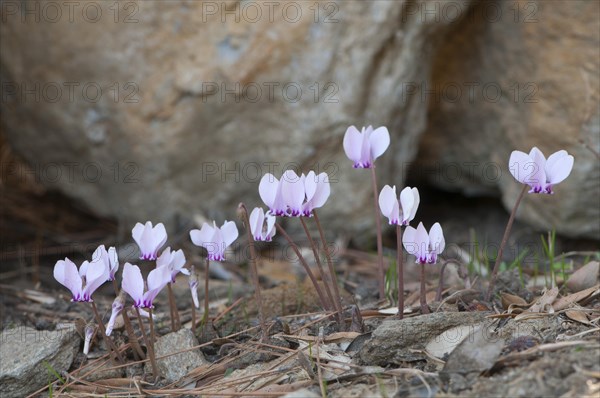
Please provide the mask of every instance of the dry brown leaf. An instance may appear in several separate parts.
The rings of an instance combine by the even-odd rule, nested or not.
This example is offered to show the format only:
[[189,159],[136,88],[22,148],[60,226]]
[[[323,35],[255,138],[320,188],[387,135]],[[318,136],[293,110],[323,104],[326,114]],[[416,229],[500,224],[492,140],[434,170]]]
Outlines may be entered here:
[[600,284],[592,287],[569,295],[561,298],[553,303],[552,306],[556,312],[557,311],[567,308],[573,304],[581,301],[585,299],[594,294],[600,293]]
[[587,325],[591,325],[587,316],[584,311],[578,310],[566,310],[565,315],[570,319]]
[[536,313],[545,312],[548,307],[552,308],[552,303],[556,300],[559,291],[557,287],[553,287],[545,292],[544,295],[537,299],[531,307],[526,312],[532,313]]
[[502,305],[504,309],[509,309],[510,306],[528,306],[529,304],[522,298],[518,296],[506,293],[501,293],[501,295]]
[[591,261],[573,273],[567,280],[566,285],[569,290],[573,292],[578,292],[583,290],[595,286],[599,282],[600,276],[600,262],[596,261]]

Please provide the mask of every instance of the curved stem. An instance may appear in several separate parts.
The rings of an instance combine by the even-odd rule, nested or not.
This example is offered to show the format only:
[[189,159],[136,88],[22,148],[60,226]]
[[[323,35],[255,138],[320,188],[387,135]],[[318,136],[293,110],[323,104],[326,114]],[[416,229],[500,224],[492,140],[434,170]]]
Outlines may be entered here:
[[327,303],[325,298],[314,275],[310,269],[306,261],[300,252],[297,246],[291,239],[285,231],[279,224],[280,223],[275,223],[277,230],[288,242],[294,251],[305,270],[315,288],[320,300],[321,304],[325,310],[327,307]]
[[374,199],[374,205],[377,234],[378,265],[378,279],[379,297],[382,301],[385,297],[385,273],[383,261],[382,231],[381,222],[381,217],[378,204],[378,193],[376,176],[375,169],[375,165],[372,165],[371,170],[372,184]]
[[203,327],[206,327],[208,323],[209,313],[209,263],[210,261],[207,256],[205,270],[205,278],[204,309],[204,314],[202,319]]
[[404,288],[403,265],[403,258],[402,235],[402,229],[400,224],[396,225],[397,245],[397,268],[398,290],[398,315],[399,319],[403,319],[404,305]]
[[175,332],[177,328],[174,307],[174,298],[172,289],[170,281],[167,285],[169,300],[169,306],[170,314],[171,326],[172,332]]
[[517,210],[522,199],[524,195],[527,190],[528,186],[524,185],[522,190],[513,208],[508,221],[497,256],[492,272],[492,274],[490,282],[486,296],[486,301],[490,300],[495,285],[500,264],[502,260],[502,256],[504,248],[508,240],[510,233],[516,214]]
[[[141,359],[145,359],[145,355],[139,344],[137,337],[135,336],[129,316],[127,312],[127,308],[126,307],[122,310],[122,314],[126,331],[128,335],[129,340],[133,348],[134,353],[134,357],[138,357]],[[119,296],[120,292],[115,278],[114,280],[113,278],[112,283],[116,296]],[[124,304],[127,298],[123,295],[123,302]]]

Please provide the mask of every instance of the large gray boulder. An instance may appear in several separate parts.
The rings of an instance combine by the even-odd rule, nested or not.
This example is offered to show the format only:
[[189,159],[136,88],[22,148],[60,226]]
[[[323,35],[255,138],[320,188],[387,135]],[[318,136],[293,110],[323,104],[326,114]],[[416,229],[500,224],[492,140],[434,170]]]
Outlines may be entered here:
[[[278,175],[289,166],[328,172],[333,183],[331,200],[321,213],[330,228],[339,231],[374,231],[369,176],[366,170],[353,170],[340,145],[348,125],[387,125],[392,135],[392,145],[377,163],[381,183],[402,185],[407,163],[415,159],[423,131],[428,130],[422,156],[434,162],[473,161],[506,164],[510,150],[538,145],[547,152],[564,147],[576,155],[576,169],[553,198],[539,198],[535,206],[524,202],[522,217],[542,228],[553,227],[572,236],[598,236],[598,206],[589,206],[598,191],[598,166],[590,152],[581,148],[576,139],[598,140],[598,2],[489,2],[471,9],[471,1],[381,1],[293,2],[211,2],[181,1],[64,3],[28,1],[3,3],[1,33],[2,127],[11,145],[29,162],[38,181],[79,199],[101,214],[119,218],[128,224],[149,219],[173,227],[175,219],[189,220],[196,213],[215,219],[233,218],[237,203],[260,204],[257,188],[260,176],[268,171]],[[523,103],[532,86],[518,88],[519,101],[457,103],[429,101],[416,86],[455,81],[496,82],[507,91],[513,83],[537,83],[539,103]],[[510,207],[516,186],[506,174],[500,180],[452,183],[450,188],[490,188],[501,193],[506,205]],[[539,23],[526,23],[534,6]],[[494,20],[490,4],[500,8],[500,20]]]

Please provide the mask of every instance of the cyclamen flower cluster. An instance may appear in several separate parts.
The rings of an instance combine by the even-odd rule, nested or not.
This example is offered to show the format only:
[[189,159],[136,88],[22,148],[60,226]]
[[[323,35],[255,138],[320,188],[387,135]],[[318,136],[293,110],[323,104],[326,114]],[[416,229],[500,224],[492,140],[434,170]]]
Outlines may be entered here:
[[115,248],[111,247],[108,252],[103,244],[94,251],[92,258],[92,262],[84,261],[79,268],[69,259],[59,260],[55,265],[53,272],[54,278],[61,284],[69,289],[72,294],[72,301],[79,302],[92,302],[92,294],[106,281],[113,280],[117,271],[119,266],[118,259]]
[[445,247],[445,241],[442,229],[439,223],[434,223],[428,234],[422,222],[418,226],[416,229],[410,226],[406,227],[403,237],[403,244],[406,251],[416,257],[416,262],[420,264],[435,264],[437,261],[437,256],[442,253]]
[[318,176],[314,171],[310,171],[307,175],[302,174],[299,176],[292,170],[286,170],[283,174],[280,181],[270,173],[265,174],[262,178],[259,185],[259,193],[262,200],[270,208],[269,213],[276,216],[297,217],[301,216],[310,217],[314,209],[318,208],[324,205],[330,194],[330,185],[327,173],[320,173]]

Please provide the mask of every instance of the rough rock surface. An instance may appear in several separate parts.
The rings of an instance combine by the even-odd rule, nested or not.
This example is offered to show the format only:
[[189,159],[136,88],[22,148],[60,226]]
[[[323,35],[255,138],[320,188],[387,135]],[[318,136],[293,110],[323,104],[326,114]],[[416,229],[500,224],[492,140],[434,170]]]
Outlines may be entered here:
[[600,207],[597,202],[600,191],[600,163],[595,154],[583,145],[582,141],[596,150],[600,151],[600,60],[598,53],[600,42],[600,3],[583,1],[518,1],[514,2],[481,2],[470,11],[461,24],[451,31],[435,57],[431,80],[416,90],[430,107],[428,128],[421,142],[419,171],[436,185],[453,190],[461,190],[469,195],[501,193],[506,208],[511,210],[522,186],[510,175],[508,161],[511,151],[516,149],[527,152],[536,145],[547,155],[564,148],[575,157],[574,170],[567,180],[556,187],[554,196],[528,195],[521,204],[517,217],[542,230],[556,229],[564,235],[573,237],[584,236],[600,239]]
[[[168,382],[175,382],[186,375],[190,371],[197,367],[208,363],[199,349],[192,350],[169,356],[165,358],[157,360],[158,367],[161,374]],[[156,355],[157,357],[192,348],[199,344],[190,329],[183,328],[176,332],[170,333],[159,338],[155,344]],[[151,371],[150,365],[146,365],[147,370]]]
[[[185,223],[198,213],[214,219],[232,219],[241,199],[251,206],[260,202],[257,190],[261,175],[268,172],[280,175],[285,168],[297,166],[328,172],[333,186],[330,201],[321,214],[331,228],[362,230],[373,223],[372,212],[357,211],[371,205],[369,171],[353,169],[342,148],[342,137],[348,125],[387,125],[394,138],[388,152],[377,161],[381,181],[402,185],[402,176],[393,172],[416,155],[418,136],[425,129],[426,109],[419,101],[402,103],[404,82],[428,79],[435,44],[455,20],[418,17],[423,7],[435,8],[439,1],[293,2],[269,6],[260,2],[232,2],[164,1],[113,3],[94,2],[95,6],[75,8],[71,22],[67,5],[60,18],[36,1],[12,2],[0,29],[3,39],[1,56],[4,91],[2,122],[10,143],[29,161],[38,180],[82,200],[101,214],[118,217],[129,223],[136,220],[164,221],[171,230],[176,216]],[[20,13],[26,7],[39,13],[39,21],[32,15]],[[465,11],[470,0],[452,2]]]
[[[372,338],[362,348],[359,354],[361,360],[364,364],[385,366],[389,364],[399,364],[406,361],[413,361],[423,359],[426,355],[413,350],[424,349],[428,342],[447,330],[459,326],[474,325],[483,322],[488,313],[482,312],[441,312],[399,320],[386,320],[376,329],[372,333]],[[463,336],[455,336],[460,339]]]
[[81,343],[81,338],[74,327],[53,331],[42,331],[27,327],[18,327],[4,330],[0,336],[0,382],[3,397],[21,397],[26,396],[48,384],[56,378],[50,372],[48,366],[59,374],[68,370]]
[[[484,2],[473,9],[470,1],[430,1],[384,1],[294,2],[274,5],[258,2],[94,2],[93,6],[29,1],[6,3],[0,28],[2,42],[2,127],[11,145],[29,161],[33,172],[5,167],[4,172],[21,174],[80,199],[99,213],[120,218],[128,225],[139,220],[163,221],[173,230],[174,220],[189,221],[197,213],[214,219],[233,218],[236,204],[242,199],[250,206],[260,203],[257,191],[260,175],[270,171],[279,176],[285,168],[296,166],[330,173],[333,195],[321,214],[331,229],[363,231],[373,223],[371,212],[357,211],[370,206],[369,175],[365,170],[353,170],[341,147],[343,133],[350,124],[388,125],[393,137],[391,147],[377,163],[380,182],[401,185],[407,162],[414,160],[422,131],[428,130],[423,157],[436,162],[478,162],[479,175],[487,162],[497,162],[504,172],[502,178],[459,179],[445,186],[480,192],[483,188],[500,189],[506,206],[510,207],[519,188],[506,173],[506,161],[512,148],[526,149],[536,144],[547,153],[564,147],[576,156],[576,169],[553,197],[528,197],[519,216],[541,228],[553,227],[572,236],[599,236],[597,201],[600,171],[593,154],[576,142],[581,138],[598,145],[598,3],[581,0],[565,2],[551,1]],[[456,82],[462,89],[462,102],[426,100],[420,86],[424,81],[429,86]],[[496,103],[481,97],[495,95],[495,85],[484,92],[483,85],[496,82],[504,94]],[[468,82],[478,83],[476,102],[468,102]],[[446,173],[438,171],[435,178],[444,179]]]

